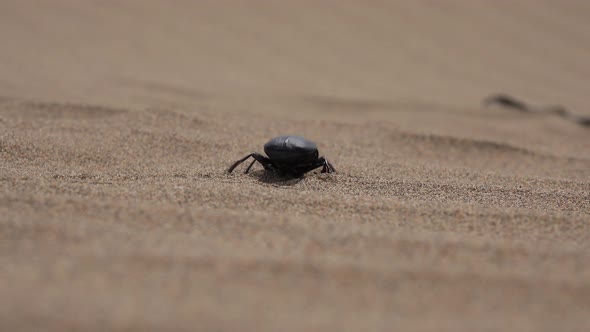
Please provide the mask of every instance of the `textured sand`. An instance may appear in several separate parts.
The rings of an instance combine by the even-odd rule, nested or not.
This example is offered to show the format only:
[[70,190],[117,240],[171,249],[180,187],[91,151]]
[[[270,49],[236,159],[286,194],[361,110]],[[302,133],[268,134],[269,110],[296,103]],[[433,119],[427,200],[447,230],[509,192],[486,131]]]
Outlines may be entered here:
[[[540,105],[559,104],[580,115],[590,116],[588,81],[590,77],[590,5],[585,1],[268,1],[158,1],[1,1],[0,5],[0,331],[371,331],[590,331],[590,130],[552,116],[481,107],[481,100],[491,93],[506,92]],[[304,179],[284,180],[264,173],[259,166],[250,174],[223,174],[228,165],[280,134],[301,134],[313,140],[340,172],[333,175],[310,173]]]

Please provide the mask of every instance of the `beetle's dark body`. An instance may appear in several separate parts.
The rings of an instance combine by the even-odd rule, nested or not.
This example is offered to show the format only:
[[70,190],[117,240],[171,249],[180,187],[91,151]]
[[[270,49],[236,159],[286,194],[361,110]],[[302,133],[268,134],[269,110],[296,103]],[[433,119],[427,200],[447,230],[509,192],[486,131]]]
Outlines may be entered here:
[[250,157],[255,158],[245,172],[246,174],[257,160],[266,169],[282,175],[301,176],[306,173],[323,166],[322,173],[331,173],[335,171],[332,165],[323,157],[319,157],[319,152],[315,143],[299,136],[280,136],[272,139],[264,145],[264,150],[268,158],[258,153],[253,153],[235,162],[228,170],[230,173],[240,164]]
[[319,153],[315,143],[298,136],[280,136],[272,139],[264,145],[264,151],[269,158],[276,164],[286,167],[290,165],[309,165],[318,159]]

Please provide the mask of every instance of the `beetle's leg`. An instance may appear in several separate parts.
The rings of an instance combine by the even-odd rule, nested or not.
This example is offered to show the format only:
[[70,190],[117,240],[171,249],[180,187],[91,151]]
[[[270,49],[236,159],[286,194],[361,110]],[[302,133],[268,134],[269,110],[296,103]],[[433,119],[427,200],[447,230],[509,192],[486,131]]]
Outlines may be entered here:
[[244,173],[246,173],[244,174],[248,173],[251,168],[257,160],[255,159],[254,159],[247,168]]
[[252,153],[237,161],[233,164],[230,167],[227,171],[229,173],[231,173],[236,167],[247,159],[253,156],[253,153]]
[[321,160],[323,168],[322,169],[321,173],[332,173],[337,171],[335,169],[330,162],[323,157],[322,157],[317,160]]
[[[272,163],[269,158],[257,153],[252,153],[252,157],[262,165],[264,169],[270,171],[274,171],[274,169]],[[246,169],[245,173],[248,173],[251,167],[253,166],[254,162]]]
[[272,171],[276,170],[274,169],[272,163],[266,158],[264,159],[254,159],[251,163],[247,168],[244,173],[247,174],[257,160],[262,166],[263,166],[265,170]]
[[313,170],[323,166],[323,164],[321,163],[314,163],[314,164],[298,168],[295,169],[295,175],[301,176],[302,175]]
[[255,159],[254,160],[249,166],[244,173],[248,173],[252,166],[253,166],[254,162],[259,161],[257,162],[261,163],[265,170],[274,170],[274,169],[270,160],[266,157],[258,153],[252,153],[237,161],[229,168],[227,172],[230,173],[240,164],[244,162],[246,160],[251,157]]
[[322,173],[331,173],[336,172],[335,168],[333,166],[328,160],[322,157],[322,159],[324,159],[324,170],[323,168]]
[[335,172],[334,168],[331,165],[325,158],[321,157],[320,156],[313,164],[299,168],[296,169],[296,173],[301,175],[305,173],[309,172],[320,167],[324,167],[322,169],[322,173],[330,173]]

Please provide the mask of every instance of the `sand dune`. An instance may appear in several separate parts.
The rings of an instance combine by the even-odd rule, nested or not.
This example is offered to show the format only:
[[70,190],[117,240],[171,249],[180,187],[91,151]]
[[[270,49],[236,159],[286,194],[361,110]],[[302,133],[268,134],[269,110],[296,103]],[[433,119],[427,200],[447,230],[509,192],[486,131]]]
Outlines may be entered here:
[[[562,105],[574,114],[589,116],[586,86],[589,75],[590,6],[583,1],[442,2],[374,1],[250,1],[114,1],[60,1],[0,2],[0,304],[0,330],[275,331],[409,330],[414,331],[587,331],[590,324],[590,129],[547,114],[526,114],[500,108],[484,108],[480,102],[491,93],[509,93],[539,105]],[[224,172],[232,162],[261,147],[269,138],[282,134],[300,134],[313,140],[340,172],[333,174],[310,173],[302,179],[281,179],[258,168],[248,175]]]

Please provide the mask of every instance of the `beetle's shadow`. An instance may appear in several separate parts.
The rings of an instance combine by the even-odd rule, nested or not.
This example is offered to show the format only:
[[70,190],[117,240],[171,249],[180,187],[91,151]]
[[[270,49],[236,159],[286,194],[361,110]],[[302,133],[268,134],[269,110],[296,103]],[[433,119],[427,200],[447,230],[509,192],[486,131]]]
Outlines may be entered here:
[[276,174],[272,172],[266,171],[258,171],[249,173],[259,181],[263,183],[276,185],[281,186],[292,186],[298,183],[303,180],[303,177],[296,177],[283,175],[283,176]]

